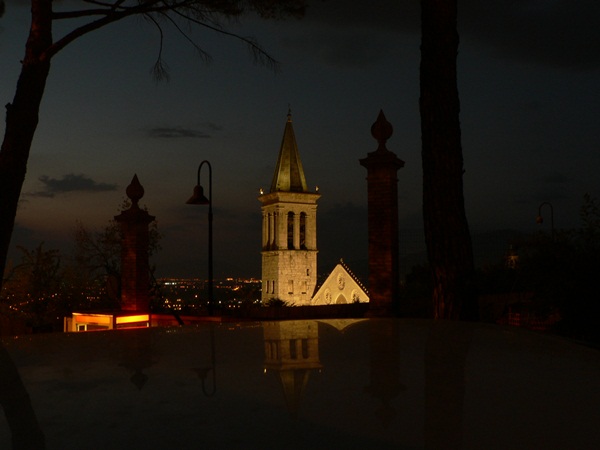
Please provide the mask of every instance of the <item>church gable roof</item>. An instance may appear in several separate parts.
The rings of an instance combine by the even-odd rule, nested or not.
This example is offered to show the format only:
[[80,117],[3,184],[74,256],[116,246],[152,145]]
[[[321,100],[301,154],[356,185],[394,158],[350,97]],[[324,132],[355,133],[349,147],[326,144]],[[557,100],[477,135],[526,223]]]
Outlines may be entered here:
[[272,192],[280,191],[301,192],[307,192],[308,190],[304,172],[300,158],[297,146],[291,118],[291,112],[288,112],[286,125],[284,131],[282,142],[276,167],[270,190]]
[[317,305],[338,304],[359,302],[363,303],[369,301],[369,296],[367,290],[344,262],[340,260],[322,285],[317,290],[311,301],[311,305]]

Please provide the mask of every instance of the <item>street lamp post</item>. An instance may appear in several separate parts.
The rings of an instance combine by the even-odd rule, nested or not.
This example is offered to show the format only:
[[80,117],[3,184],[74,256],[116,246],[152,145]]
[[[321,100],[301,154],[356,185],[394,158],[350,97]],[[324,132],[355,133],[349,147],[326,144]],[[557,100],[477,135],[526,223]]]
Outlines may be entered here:
[[[213,220],[212,205],[212,167],[208,160],[204,160],[199,164],[197,175],[197,184],[194,188],[192,197],[186,201],[187,204],[203,205],[208,205],[208,311],[209,315],[213,315],[213,248],[213,237],[212,224]],[[205,163],[208,167],[209,177],[209,194],[208,199],[204,194],[203,189],[200,183],[200,176],[202,167]]]
[[539,206],[538,211],[538,215],[536,219],[536,223],[538,224],[542,224],[543,222],[543,218],[541,214],[542,207],[547,205],[550,209],[551,227],[551,235],[553,240],[554,240],[555,234],[554,222],[553,205],[549,202],[542,202]]

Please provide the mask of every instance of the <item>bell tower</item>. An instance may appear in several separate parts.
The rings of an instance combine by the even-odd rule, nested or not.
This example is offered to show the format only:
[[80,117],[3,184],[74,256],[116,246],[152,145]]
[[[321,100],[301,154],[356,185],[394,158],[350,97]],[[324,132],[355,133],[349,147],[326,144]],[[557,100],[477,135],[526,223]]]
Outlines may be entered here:
[[299,155],[292,123],[291,112],[288,111],[287,120],[272,182],[269,193],[262,192],[258,199],[262,203],[262,304],[272,299],[280,299],[291,305],[308,305],[315,289],[317,278],[317,223],[316,218],[317,204],[320,194],[308,191],[304,172]]

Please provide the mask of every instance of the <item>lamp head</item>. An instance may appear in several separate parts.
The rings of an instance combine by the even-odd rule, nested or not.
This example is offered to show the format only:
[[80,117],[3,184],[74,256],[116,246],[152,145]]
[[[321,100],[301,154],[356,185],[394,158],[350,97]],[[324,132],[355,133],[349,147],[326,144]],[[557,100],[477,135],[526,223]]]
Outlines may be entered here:
[[194,187],[193,194],[187,201],[186,204],[206,205],[210,204],[210,200],[204,195],[202,186],[198,184]]
[[540,215],[539,214],[536,218],[536,223],[538,224],[542,224],[543,222],[543,217]]

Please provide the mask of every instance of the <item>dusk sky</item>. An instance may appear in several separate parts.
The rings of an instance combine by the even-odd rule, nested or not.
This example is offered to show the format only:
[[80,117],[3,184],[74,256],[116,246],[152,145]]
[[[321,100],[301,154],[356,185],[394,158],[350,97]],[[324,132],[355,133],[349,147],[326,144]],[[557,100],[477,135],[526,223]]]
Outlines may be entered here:
[[[98,30],[70,45],[54,58],[33,146],[11,246],[11,257],[18,258],[15,246],[69,249],[76,220],[93,229],[106,225],[118,210],[134,173],[146,190],[142,202],[155,217],[164,236],[156,262],[158,276],[206,276],[207,207],[186,205],[195,184],[198,165],[207,158],[213,166],[213,182],[215,275],[260,276],[261,216],[258,190],[270,186],[289,106],[309,187],[319,186],[318,236],[320,272],[329,272],[339,258],[358,266],[367,259],[366,170],[357,162],[378,146],[369,131],[381,108],[395,130],[386,147],[407,163],[398,174],[401,255],[422,251],[421,179],[419,97],[420,26],[418,1],[357,1],[331,0],[312,4],[304,19],[273,22],[250,18],[229,27],[232,32],[254,36],[281,65],[279,73],[254,63],[244,42],[200,28],[191,34],[212,57],[210,64],[202,61],[188,43],[167,24],[164,57],[170,69],[170,82],[155,83],[150,72],[158,51],[159,35],[151,24],[136,18]],[[579,212],[585,192],[600,200],[600,3],[596,0],[459,0],[459,30],[461,37],[458,62],[466,210],[473,235],[500,230],[535,231],[539,204],[552,202],[556,229],[579,226]],[[29,24],[29,3],[22,0],[8,0],[5,16],[0,19],[0,104],[12,102]],[[550,209],[543,209],[546,230],[550,225]],[[55,7],[69,9],[70,2],[55,2]]]

